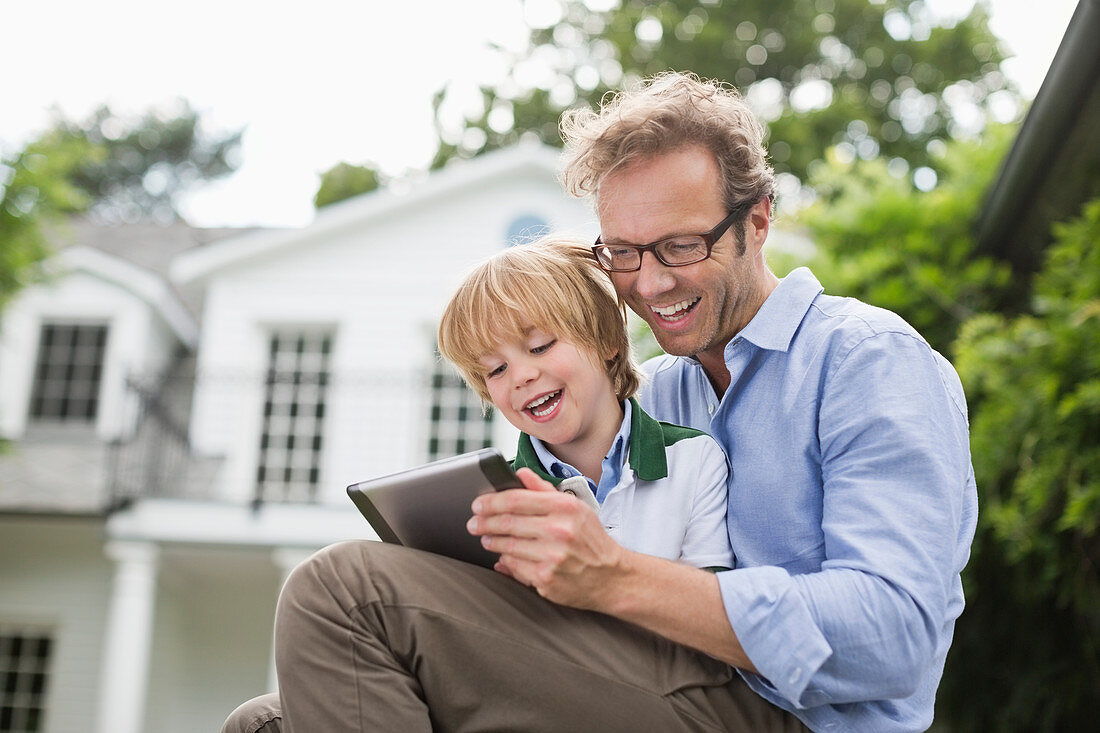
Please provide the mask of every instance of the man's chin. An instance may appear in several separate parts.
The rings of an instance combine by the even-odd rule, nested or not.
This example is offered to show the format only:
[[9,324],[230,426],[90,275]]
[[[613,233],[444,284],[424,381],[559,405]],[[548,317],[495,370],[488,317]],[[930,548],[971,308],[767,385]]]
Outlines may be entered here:
[[690,334],[671,334],[651,325],[650,328],[658,344],[666,354],[677,356],[693,356],[700,350],[695,339],[690,337]]

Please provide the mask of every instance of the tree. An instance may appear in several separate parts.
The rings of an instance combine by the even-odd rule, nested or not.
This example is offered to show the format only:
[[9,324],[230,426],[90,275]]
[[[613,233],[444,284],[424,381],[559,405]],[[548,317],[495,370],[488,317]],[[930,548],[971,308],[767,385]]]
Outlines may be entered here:
[[57,116],[52,126],[15,154],[0,159],[0,310],[20,288],[38,277],[38,266],[51,252],[44,226],[66,214],[87,213],[112,224],[147,217],[164,221],[176,218],[179,198],[194,186],[234,171],[241,131],[218,137],[203,133],[199,114],[183,100],[171,111],[152,110],[135,117],[120,117],[104,105],[81,122]]
[[94,159],[101,153],[85,140],[64,136],[52,131],[31,143],[15,156],[0,160],[0,311],[20,288],[38,278],[38,266],[49,254],[49,245],[43,230],[44,223],[65,213],[83,210],[89,205],[89,196],[72,182],[73,171],[86,160]]
[[319,209],[348,198],[375,190],[382,185],[383,180],[377,168],[371,165],[354,165],[341,162],[321,174],[321,181],[314,198],[314,206]]
[[848,159],[886,157],[911,170],[922,166],[939,167],[934,152],[950,137],[977,134],[991,115],[994,104],[1018,108],[1019,95],[998,70],[1003,56],[981,4],[953,26],[942,25],[919,0],[808,0],[781,4],[770,0],[663,0],[656,2],[637,0],[563,0],[561,18],[532,30],[529,47],[513,59],[501,50],[511,71],[498,83],[480,87],[480,114],[455,118],[451,102],[458,89],[442,90],[434,100],[440,144],[432,166],[512,143],[524,134],[533,134],[549,144],[561,145],[556,124],[563,109],[573,105],[595,106],[606,92],[639,77],[670,69],[688,70],[737,85],[771,127],[771,156],[776,170],[806,180],[810,169],[831,147]]
[[57,116],[53,128],[43,136],[65,146],[71,141],[85,141],[99,152],[75,167],[69,176],[71,183],[87,194],[90,212],[99,219],[110,223],[127,222],[145,218],[169,221],[179,218],[179,202],[185,193],[202,184],[226,175],[236,169],[242,129],[219,136],[203,131],[200,114],[186,100],[180,99],[169,107],[149,110],[140,115],[126,116],[117,114],[103,105],[81,121]]
[[949,356],[960,325],[980,311],[1017,310],[1021,305],[1012,301],[1011,271],[1007,264],[989,257],[974,257],[973,219],[1016,130],[1010,126],[994,126],[975,141],[952,141],[935,162],[944,172],[933,191],[918,191],[908,178],[892,175],[885,161],[843,161],[830,152],[808,181],[817,194],[816,202],[799,216],[822,254],[812,266],[830,290],[894,310],[912,324],[934,347]]

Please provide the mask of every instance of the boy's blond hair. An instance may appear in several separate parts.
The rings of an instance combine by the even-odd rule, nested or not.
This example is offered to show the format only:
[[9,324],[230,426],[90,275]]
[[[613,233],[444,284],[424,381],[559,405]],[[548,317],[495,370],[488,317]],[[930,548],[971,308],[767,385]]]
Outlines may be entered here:
[[523,337],[526,326],[533,326],[570,343],[606,368],[619,401],[632,397],[640,385],[641,375],[632,357],[623,306],[586,243],[558,235],[549,235],[527,244],[512,246],[478,265],[461,284],[445,310],[438,331],[439,352],[456,366],[469,386],[487,403],[491,402],[479,360],[507,338]]

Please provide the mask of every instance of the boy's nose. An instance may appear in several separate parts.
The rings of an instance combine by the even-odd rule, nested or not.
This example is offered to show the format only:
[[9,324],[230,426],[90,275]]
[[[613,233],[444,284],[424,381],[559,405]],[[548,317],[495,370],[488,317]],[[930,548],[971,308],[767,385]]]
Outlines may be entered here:
[[536,379],[538,375],[538,370],[536,365],[532,362],[522,362],[515,365],[512,373],[514,382],[514,387],[518,389],[523,387]]

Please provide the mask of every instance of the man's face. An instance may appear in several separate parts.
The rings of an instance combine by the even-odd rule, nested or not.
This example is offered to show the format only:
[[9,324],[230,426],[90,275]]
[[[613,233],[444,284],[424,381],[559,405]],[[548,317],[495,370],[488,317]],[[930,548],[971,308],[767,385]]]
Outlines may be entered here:
[[[641,268],[635,272],[610,274],[614,286],[630,307],[649,324],[659,344],[667,353],[686,356],[708,351],[719,357],[727,342],[750,320],[763,300],[758,296],[763,286],[759,246],[751,246],[740,256],[734,226],[715,243],[710,258],[688,266],[668,267],[658,262],[651,252],[643,254]],[[608,176],[600,187],[597,206],[603,242],[641,245],[676,235],[701,233],[710,230],[728,214],[723,201],[717,163],[709,152],[698,146],[648,159]],[[750,240],[757,241],[760,233],[749,224]]]

